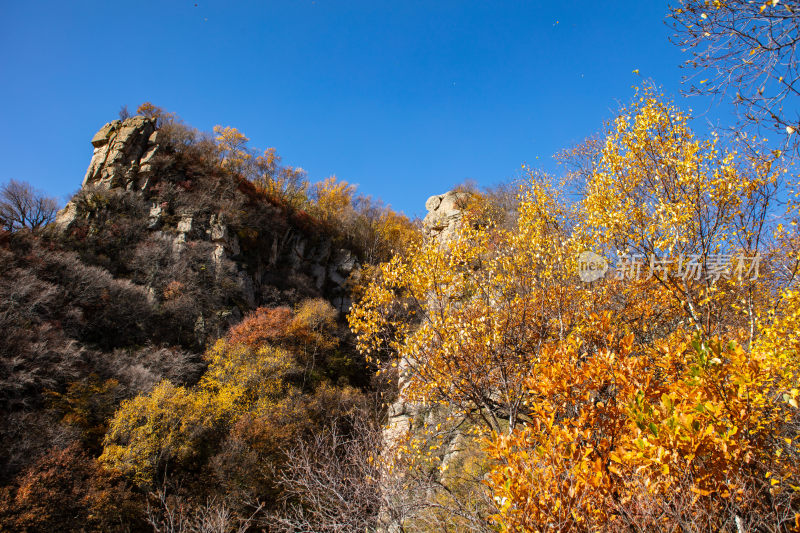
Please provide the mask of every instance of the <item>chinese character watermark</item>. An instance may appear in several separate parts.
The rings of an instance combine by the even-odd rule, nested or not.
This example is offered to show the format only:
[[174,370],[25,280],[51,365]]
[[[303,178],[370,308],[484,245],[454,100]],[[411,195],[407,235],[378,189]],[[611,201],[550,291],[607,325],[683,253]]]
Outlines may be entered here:
[[654,278],[664,279],[674,277],[687,281],[706,280],[715,283],[722,279],[754,280],[758,279],[761,256],[758,252],[753,255],[737,254],[710,254],[706,256],[699,254],[680,255],[676,257],[667,257],[639,254],[619,254],[615,264],[611,267],[606,258],[593,252],[585,251],[580,254],[578,260],[578,273],[581,280],[588,283],[604,278],[608,272],[612,272],[613,278],[619,280],[648,280]]

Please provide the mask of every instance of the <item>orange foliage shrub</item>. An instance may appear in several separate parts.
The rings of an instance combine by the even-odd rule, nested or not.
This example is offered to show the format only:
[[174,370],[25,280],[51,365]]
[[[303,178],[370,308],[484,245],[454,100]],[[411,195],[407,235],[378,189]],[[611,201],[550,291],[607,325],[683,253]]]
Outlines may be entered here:
[[230,329],[227,337],[230,343],[242,343],[254,347],[270,343],[280,342],[286,339],[289,334],[290,325],[292,320],[292,311],[287,307],[278,307],[276,308],[259,308],[248,316],[239,324]]
[[155,119],[157,127],[161,127],[165,125],[170,124],[178,120],[176,113],[166,111],[164,108],[155,105],[150,102],[144,102],[138,106],[136,111],[137,115],[142,115],[148,118]]
[[293,312],[289,307],[261,308],[250,314],[239,324],[230,329],[227,338],[231,344],[239,343],[254,348],[270,345],[278,345],[290,351],[301,365],[311,372],[317,365],[318,357],[337,346],[338,340],[335,335],[337,311],[324,299],[318,298],[302,301]]
[[241,343],[255,348],[265,344],[303,345],[312,344],[321,348],[331,348],[337,344],[337,339],[329,334],[336,326],[336,311],[327,300],[317,298],[303,301],[294,312],[287,307],[259,308],[248,316],[239,324],[230,329],[227,338],[230,343]]
[[180,297],[183,293],[185,288],[185,284],[176,280],[172,280],[165,288],[163,294],[165,300],[171,300]]
[[41,459],[19,478],[16,487],[3,489],[0,493],[0,531],[74,531],[103,532],[139,530],[145,527],[142,518],[144,514],[143,501],[129,489],[122,478],[116,472],[103,470],[94,460],[82,453],[76,444],[65,449],[55,449]]
[[748,532],[795,522],[798,450],[795,441],[797,412],[791,403],[774,398],[792,398],[791,385],[797,379],[797,365],[767,353],[747,352],[735,343],[725,345],[714,338],[706,343],[680,333],[651,346],[637,345],[625,325],[610,313],[590,318],[586,329],[607,339],[600,347],[578,333],[545,349],[538,375],[529,379],[529,421],[515,431],[487,439],[489,454],[497,462],[488,479],[500,511],[494,516],[503,531],[537,531],[546,523],[559,530],[578,529],[628,531],[632,525],[649,530],[676,530],[686,523],[703,530],[735,529],[737,520]]

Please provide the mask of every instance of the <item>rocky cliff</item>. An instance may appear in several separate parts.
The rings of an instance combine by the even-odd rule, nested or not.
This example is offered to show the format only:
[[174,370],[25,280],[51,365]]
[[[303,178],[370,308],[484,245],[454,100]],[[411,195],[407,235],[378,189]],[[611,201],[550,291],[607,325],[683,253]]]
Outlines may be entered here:
[[[130,469],[114,469],[114,492],[107,492],[106,475],[97,461],[106,447],[112,418],[140,400],[141,412],[130,417],[137,436],[118,443],[149,449],[124,455],[159,461],[156,486],[180,486],[188,500],[218,498],[244,510],[251,501],[268,502],[270,514],[281,506],[277,474],[291,469],[283,449],[369,409],[374,388],[366,359],[358,353],[341,312],[349,306],[347,279],[368,256],[355,234],[346,232],[338,222],[359,221],[354,211],[325,213],[314,198],[302,197],[296,204],[270,191],[276,176],[229,168],[217,142],[174,120],[139,116],[106,124],[91,139],[92,154],[82,187],[58,215],[58,223],[42,232],[16,231],[0,239],[0,446],[0,531],[37,530],[146,531],[146,492]],[[58,498],[57,505],[43,504],[50,510],[68,509],[71,521],[66,525],[63,512],[35,514],[38,525],[30,526],[28,505],[42,506],[36,498],[20,503],[31,474]],[[204,385],[204,377],[232,386],[230,395]],[[104,494],[102,510],[83,497],[94,491]],[[216,358],[225,369],[208,371]],[[217,405],[232,416],[217,417]],[[245,324],[241,318],[256,309]],[[140,426],[155,419],[156,426]]]
[[105,125],[92,138],[91,143],[94,148],[93,155],[82,185],[95,184],[108,188],[120,187],[144,189],[147,187],[147,178],[151,175],[152,167],[151,163],[160,148],[159,141],[160,133],[156,129],[156,120],[139,116],[122,121],[116,120]]
[[[218,278],[224,275],[231,296],[225,305],[229,321],[258,306],[288,303],[302,297],[324,295],[342,312],[350,306],[345,281],[358,266],[357,255],[308,217],[256,197],[250,184],[222,171],[209,155],[214,146],[203,146],[200,140],[193,147],[177,141],[175,132],[158,126],[157,120],[141,116],[106,123],[91,139],[93,153],[80,192],[59,212],[56,223],[62,234],[72,239],[85,254],[125,272],[134,269],[126,264],[146,246],[168,248],[172,255],[205,253]],[[152,279],[148,287],[156,301],[165,292],[158,279]],[[202,332],[209,319],[198,309],[197,329]],[[116,250],[109,251],[96,245],[90,243],[115,241]],[[122,247],[119,239],[102,239],[109,231],[128,240]],[[219,334],[218,328],[207,335]],[[179,132],[186,138],[188,130]]]

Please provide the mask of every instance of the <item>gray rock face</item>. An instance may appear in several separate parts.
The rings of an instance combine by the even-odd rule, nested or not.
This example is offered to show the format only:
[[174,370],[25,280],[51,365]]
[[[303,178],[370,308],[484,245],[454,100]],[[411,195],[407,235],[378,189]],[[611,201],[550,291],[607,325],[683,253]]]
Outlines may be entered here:
[[235,256],[239,255],[241,251],[238,238],[229,228],[227,224],[223,221],[221,216],[211,215],[209,222],[210,229],[205,232],[209,235],[212,242],[216,243],[217,247],[220,252],[230,256]]
[[161,226],[162,220],[163,208],[161,204],[157,203],[153,203],[150,209],[148,221],[148,229],[154,230],[157,229]]
[[[188,238],[193,229],[194,217],[190,214],[183,214],[176,226],[177,234],[174,239],[173,244],[173,252],[178,253],[183,249]],[[220,259],[215,256],[215,260]]]
[[193,223],[193,217],[189,214],[184,214],[181,218],[177,225],[177,232],[185,234],[191,232]]
[[[143,190],[147,187],[153,170],[153,160],[160,150],[161,136],[157,130],[155,120],[142,116],[134,116],[123,121],[117,120],[105,124],[91,139],[91,143],[94,148],[92,158],[82,183],[82,187],[90,186],[107,190],[120,187]],[[77,213],[76,207],[71,200],[57,215],[55,224],[64,231],[75,220]],[[158,225],[160,213],[151,212],[154,229]]]
[[72,202],[68,202],[65,207],[58,212],[54,223],[57,227],[62,228],[66,228],[76,220],[78,213],[77,207]]
[[403,393],[408,384],[410,368],[410,362],[404,358],[399,361],[398,370],[398,396],[396,401],[389,406],[387,414],[387,422],[383,430],[383,439],[388,448],[392,448],[403,439],[406,434],[414,429],[413,419],[421,417],[419,416],[423,411],[424,407],[418,403],[409,402],[404,399]]
[[124,121],[116,120],[106,124],[95,134],[91,141],[94,148],[93,155],[82,185],[94,184],[108,189],[121,186],[143,188],[152,169],[152,161],[159,149],[159,137],[154,119],[141,116],[135,116]]
[[427,238],[436,238],[442,240],[448,240],[457,227],[462,216],[462,211],[471,196],[468,192],[449,191],[443,194],[431,196],[426,202],[426,208],[428,212],[423,221],[423,225]]

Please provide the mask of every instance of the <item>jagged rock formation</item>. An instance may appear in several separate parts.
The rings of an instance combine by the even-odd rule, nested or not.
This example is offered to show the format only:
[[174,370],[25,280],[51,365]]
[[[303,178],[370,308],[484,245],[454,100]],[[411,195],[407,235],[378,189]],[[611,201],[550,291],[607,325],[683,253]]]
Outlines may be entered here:
[[[146,189],[153,170],[152,162],[159,150],[160,133],[156,128],[156,120],[141,116],[134,116],[123,121],[115,120],[104,125],[91,139],[91,143],[94,148],[90,163],[82,183],[83,189],[90,186],[108,190],[122,187],[129,189],[135,187],[141,190]],[[74,221],[77,214],[77,206],[71,200],[58,214],[55,223],[64,230]]]
[[[282,299],[275,296],[276,290],[301,292],[303,296],[324,295],[342,312],[350,306],[344,280],[359,266],[355,252],[336,245],[331,235],[315,230],[314,223],[297,224],[285,208],[262,201],[253,202],[245,183],[238,186],[234,177],[221,175],[207,178],[208,184],[226,180],[226,194],[236,199],[238,207],[228,207],[215,191],[198,192],[198,163],[188,171],[175,164],[175,154],[184,148],[173,144],[166,130],[159,129],[157,120],[142,116],[108,122],[92,137],[93,154],[80,191],[57,215],[56,225],[64,235],[79,232],[95,234],[110,222],[101,216],[103,210],[120,198],[133,196],[146,206],[143,214],[131,217],[143,228],[145,238],[171,242],[172,253],[181,255],[188,246],[200,243],[211,250],[209,258],[217,271],[227,270],[239,287],[236,307],[225,311],[235,320],[245,312],[260,305],[276,305]],[[202,334],[206,318],[199,316],[196,329]]]
[[449,240],[455,230],[460,222],[462,216],[462,212],[467,202],[471,196],[470,193],[459,191],[449,191],[441,195],[435,195],[428,198],[425,205],[428,212],[423,221],[423,225],[427,238],[431,239],[435,239],[443,242]]
[[134,186],[143,190],[147,185],[147,178],[151,176],[153,159],[159,150],[159,133],[156,128],[156,120],[140,116],[136,116],[122,121],[116,120],[106,124],[94,136],[91,141],[94,148],[93,156],[81,186],[96,184],[109,189],[121,186],[129,188]]

